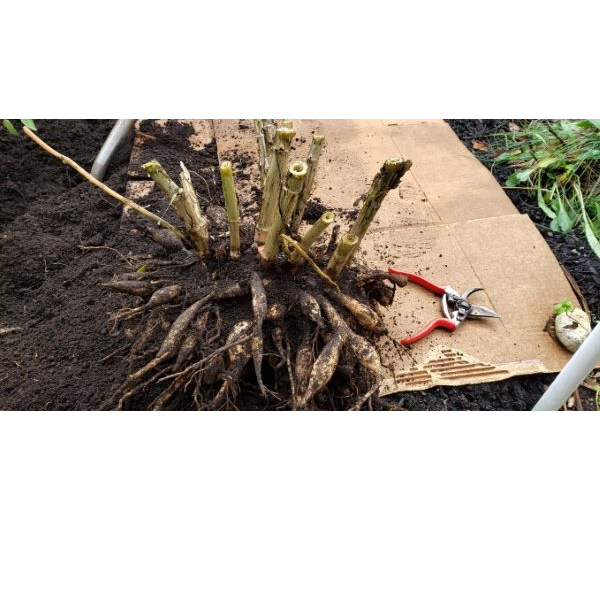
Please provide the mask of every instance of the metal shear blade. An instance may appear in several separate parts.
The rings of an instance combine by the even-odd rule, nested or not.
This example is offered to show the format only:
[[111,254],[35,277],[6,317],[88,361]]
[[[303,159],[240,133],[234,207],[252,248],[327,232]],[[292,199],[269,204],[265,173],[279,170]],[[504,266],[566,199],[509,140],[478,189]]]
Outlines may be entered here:
[[473,294],[479,291],[484,291],[484,288],[478,287],[472,287],[465,291],[460,297],[465,301],[469,303],[470,307],[468,317],[473,317],[477,318],[481,317],[500,318],[500,315],[496,312],[483,306],[472,304],[468,301],[468,297]]
[[483,317],[500,318],[500,315],[496,312],[488,308],[477,305],[471,305],[471,311],[469,315],[471,317]]

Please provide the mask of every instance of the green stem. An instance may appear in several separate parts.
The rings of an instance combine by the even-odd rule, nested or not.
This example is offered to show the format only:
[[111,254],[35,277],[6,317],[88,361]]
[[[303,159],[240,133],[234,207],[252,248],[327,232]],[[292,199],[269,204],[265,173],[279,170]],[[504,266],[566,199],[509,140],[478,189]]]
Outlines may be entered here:
[[276,133],[264,187],[260,213],[255,233],[255,240],[260,246],[265,243],[276,214],[278,210],[278,205],[287,172],[287,164],[292,141],[295,135],[295,131],[287,127],[278,127]]
[[225,204],[229,221],[230,235],[230,255],[232,259],[237,259],[240,255],[239,219],[238,208],[238,203],[233,176],[233,168],[231,162],[225,161],[220,164],[220,171]]
[[333,255],[332,255],[325,271],[333,281],[337,281],[345,265],[356,249],[359,245],[359,241],[357,237],[349,234],[342,235],[342,237]]
[[262,250],[262,258],[261,263],[263,267],[267,267],[273,263],[280,249],[280,235],[289,222],[295,210],[298,197],[302,189],[303,183],[306,176],[308,167],[306,163],[302,161],[295,161],[288,170],[285,186],[282,191],[281,197],[276,209],[275,215],[264,246]]
[[[322,214],[318,221],[316,221],[304,235],[301,240],[300,245],[307,254],[312,246],[329,226],[333,223],[335,216],[333,212],[328,211]],[[291,258],[291,262],[296,265],[298,265],[302,263],[304,259],[298,252],[294,252]]]
[[253,122],[257,138],[259,153],[259,167],[261,182],[261,184],[264,188],[265,179],[268,166],[268,153],[264,130],[264,123],[262,119],[255,119]]
[[[412,161],[399,158],[387,159],[374,179],[360,211],[348,235],[358,241],[345,254],[344,260],[341,264],[342,255],[338,253],[340,245],[332,258],[336,257],[335,269],[337,273],[335,280],[351,259],[362,241],[389,191],[398,187],[401,179],[412,165]],[[345,235],[340,244],[344,242]]]
[[297,207],[291,229],[292,233],[297,233],[300,227],[306,206],[311,195],[314,189],[314,185],[318,164],[322,149],[324,140],[324,136],[319,134],[313,136],[308,158],[307,157],[308,171],[304,185],[298,201]]
[[174,182],[166,171],[156,159],[144,164],[143,167],[147,173],[161,189],[168,198],[170,203],[174,203],[183,192],[183,190]]

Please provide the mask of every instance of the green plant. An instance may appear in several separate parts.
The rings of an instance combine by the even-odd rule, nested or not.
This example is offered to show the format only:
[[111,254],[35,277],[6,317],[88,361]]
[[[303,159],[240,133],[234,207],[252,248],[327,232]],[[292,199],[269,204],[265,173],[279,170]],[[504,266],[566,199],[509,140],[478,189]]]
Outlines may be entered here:
[[522,128],[502,134],[502,153],[496,157],[495,162],[509,164],[516,169],[506,180],[506,186],[512,188],[522,187],[533,191],[536,195],[539,208],[551,219],[550,226],[553,231],[568,233],[579,225],[592,249],[600,259],[600,119],[580,120],[534,120],[524,123]]
[[574,307],[571,301],[567,300],[565,300],[561,302],[554,305],[553,309],[554,309],[556,315],[563,314],[561,313],[573,311]]
[[[3,125],[11,135],[18,135],[18,131],[17,131],[12,123],[9,119],[3,119],[2,122]],[[34,121],[30,119],[20,119],[21,123],[26,126],[33,131],[37,131]]]

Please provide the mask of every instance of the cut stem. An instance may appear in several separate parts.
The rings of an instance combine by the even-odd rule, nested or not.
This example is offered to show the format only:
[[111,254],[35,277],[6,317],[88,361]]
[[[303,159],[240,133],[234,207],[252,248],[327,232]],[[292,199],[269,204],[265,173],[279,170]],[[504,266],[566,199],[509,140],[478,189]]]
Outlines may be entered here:
[[359,241],[358,237],[348,234],[342,235],[342,237],[334,253],[331,257],[327,267],[326,272],[332,280],[337,281],[345,265],[357,247],[358,247]]
[[169,200],[169,203],[177,204],[177,201],[183,193],[183,189],[177,185],[158,161],[154,159],[142,165],[146,172],[160,188]]
[[259,153],[259,168],[261,181],[261,185],[264,186],[265,179],[268,165],[267,150],[266,142],[263,127],[263,119],[255,119],[253,122],[257,138]]
[[190,173],[183,163],[179,162],[182,170],[179,176],[183,193],[180,198],[181,216],[191,241],[196,249],[200,259],[204,259],[209,253],[209,241],[208,224],[206,216],[202,213],[199,202],[192,183]]
[[267,160],[270,155],[272,151],[272,147],[275,139],[276,131],[277,127],[273,119],[264,119],[263,122],[263,131],[264,135],[267,154]]
[[[411,161],[398,158],[387,159],[375,177],[367,194],[363,205],[353,225],[348,234],[349,238],[354,238],[358,241],[351,248],[347,245],[348,237],[344,235],[328,266],[328,273],[331,265],[331,277],[337,279],[346,265],[352,258],[366,234],[368,229],[376,215],[389,191],[397,188],[403,175],[409,170],[412,165]],[[343,253],[337,252],[346,239],[346,247],[341,249]],[[335,257],[335,263],[331,263]]]
[[[301,240],[300,245],[301,247],[307,254],[312,246],[329,226],[333,223],[335,216],[333,212],[327,211],[321,215],[318,221],[316,221],[304,235]],[[304,259],[299,253],[294,252],[290,259],[293,264],[298,265],[302,263]]]
[[90,174],[73,160],[55,150],[31,131],[28,127],[24,126],[22,131],[39,146],[51,155],[72,168],[88,181],[124,205],[133,210],[171,232],[181,239],[185,239],[185,234],[174,226],[157,215],[146,209],[135,202],[125,197],[113,190]]
[[261,186],[264,187],[266,176],[268,170],[269,160],[275,136],[276,127],[272,119],[257,119],[253,121],[256,133],[259,151],[259,166],[261,181]]
[[324,140],[324,136],[319,134],[313,136],[308,158],[307,157],[308,171],[303,188],[299,198],[293,222],[291,228],[292,233],[297,233],[301,224],[306,206],[311,195],[314,189],[314,185],[318,164],[322,149]]
[[353,236],[357,237],[360,244],[389,191],[397,188],[403,175],[409,170],[412,165],[411,160],[403,160],[400,158],[386,159],[386,161],[375,177],[358,216],[349,233]]
[[266,268],[273,263],[280,249],[281,242],[279,237],[289,222],[293,214],[297,204],[298,197],[301,191],[307,172],[308,168],[306,163],[302,161],[296,161],[289,167],[285,185],[282,191],[279,203],[277,204],[275,214],[264,246],[262,252],[261,265]]
[[229,222],[230,236],[230,255],[232,259],[237,259],[240,255],[240,245],[239,226],[240,222],[238,210],[238,203],[233,176],[233,168],[231,162],[227,161],[223,161],[220,166],[220,171],[224,198]]
[[[294,251],[298,252],[309,264],[313,269],[321,278],[338,291],[340,291],[338,284],[334,281],[324,272],[320,268],[310,256],[302,248],[300,244],[287,235],[281,234],[280,238],[284,252],[290,257]],[[291,246],[294,250],[290,250]]]
[[287,165],[291,144],[296,132],[291,128],[283,127],[277,129],[264,187],[260,213],[255,233],[255,240],[260,246],[265,243],[276,214],[287,172]]

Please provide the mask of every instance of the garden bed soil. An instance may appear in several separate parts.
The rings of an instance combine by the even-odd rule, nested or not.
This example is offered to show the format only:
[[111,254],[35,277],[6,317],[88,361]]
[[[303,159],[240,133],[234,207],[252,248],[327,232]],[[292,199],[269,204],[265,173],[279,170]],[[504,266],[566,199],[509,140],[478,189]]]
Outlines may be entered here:
[[[0,337],[0,409],[97,410],[110,392],[127,377],[127,362],[105,358],[118,350],[123,340],[108,329],[108,314],[132,302],[97,285],[130,268],[125,264],[138,254],[160,256],[165,251],[150,239],[142,222],[123,222],[121,206],[23,136],[11,137],[3,131],[0,135],[0,154],[3,158],[0,187],[0,328],[15,327],[20,329]],[[553,375],[535,375],[488,384],[412,392],[392,397],[405,408],[415,410],[529,410],[552,379]],[[596,316],[600,311],[597,291],[600,270],[599,261],[589,252],[581,236],[559,236],[549,231],[532,198],[522,192],[508,191],[519,210],[530,215],[563,265],[571,272]],[[38,123],[41,138],[88,169],[114,122],[93,120],[43,120]],[[165,138],[165,156],[157,157],[169,167],[169,160],[184,156],[192,168],[205,176],[209,193],[220,196],[213,173],[218,161],[215,147],[197,153],[190,149],[179,124],[168,122],[166,127],[147,134]],[[113,160],[104,181],[111,187],[124,194],[127,182],[129,158],[133,141],[132,135]],[[505,126],[507,122],[453,121],[449,123],[469,148],[472,140]],[[502,184],[507,172],[504,167],[494,173]],[[591,406],[591,393],[583,397]]]

